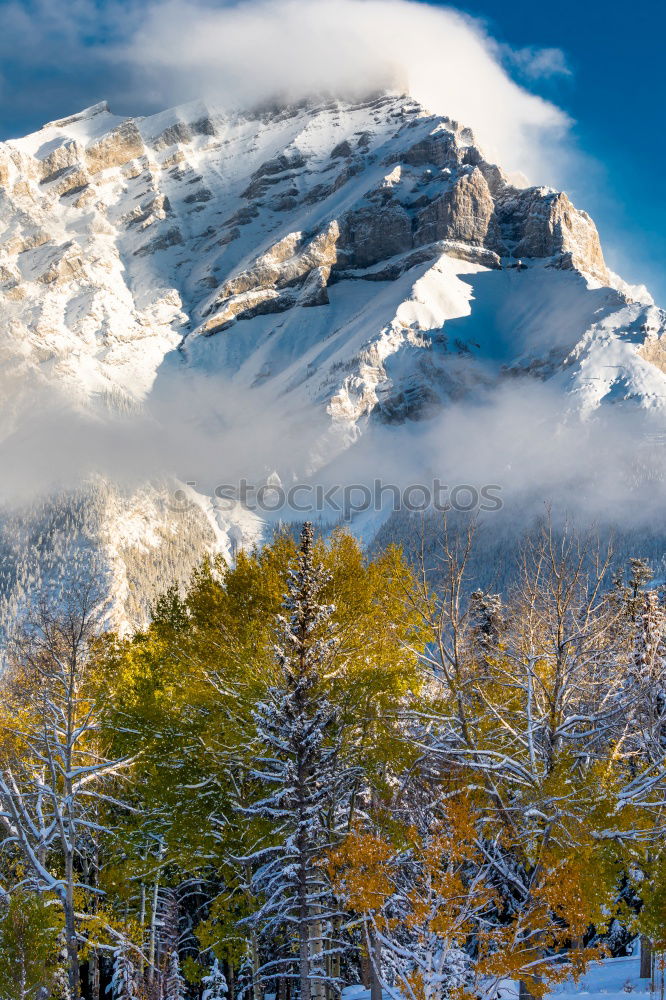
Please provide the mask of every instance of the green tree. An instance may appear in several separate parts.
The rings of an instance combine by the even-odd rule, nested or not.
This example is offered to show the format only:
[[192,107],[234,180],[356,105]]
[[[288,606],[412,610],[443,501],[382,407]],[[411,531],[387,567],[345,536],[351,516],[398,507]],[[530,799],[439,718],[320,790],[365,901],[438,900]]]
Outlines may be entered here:
[[59,938],[62,928],[62,918],[58,906],[41,894],[25,891],[16,891],[5,899],[0,920],[0,996],[5,1000],[32,1000],[51,988],[58,970],[59,948]]

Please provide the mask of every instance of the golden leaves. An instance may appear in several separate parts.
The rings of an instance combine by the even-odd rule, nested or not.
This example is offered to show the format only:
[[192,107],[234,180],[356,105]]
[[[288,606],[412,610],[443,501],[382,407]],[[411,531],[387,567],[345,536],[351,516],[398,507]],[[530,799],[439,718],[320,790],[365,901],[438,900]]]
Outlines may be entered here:
[[345,899],[346,905],[353,913],[362,914],[380,910],[395,891],[392,866],[394,850],[391,844],[377,834],[354,829],[337,848],[329,852],[325,860],[325,866],[337,895]]

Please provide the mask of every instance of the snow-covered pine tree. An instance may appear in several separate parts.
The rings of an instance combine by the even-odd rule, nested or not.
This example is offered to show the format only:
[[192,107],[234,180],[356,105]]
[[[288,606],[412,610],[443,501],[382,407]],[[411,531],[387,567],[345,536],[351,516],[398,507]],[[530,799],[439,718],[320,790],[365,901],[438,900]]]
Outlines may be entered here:
[[505,627],[504,614],[501,595],[476,590],[470,596],[470,619],[475,637],[483,651],[491,650],[496,646]]
[[297,567],[291,573],[283,606],[287,614],[280,618],[275,654],[281,677],[255,713],[259,750],[254,759],[253,775],[266,793],[246,811],[272,821],[274,843],[256,852],[249,860],[254,864],[253,890],[266,900],[254,918],[266,939],[296,936],[297,972],[289,949],[280,949],[281,958],[272,956],[262,969],[265,978],[295,977],[301,1000],[321,995],[326,978],[323,937],[326,924],[333,917],[331,888],[324,869],[316,863],[333,840],[331,813],[345,801],[346,789],[351,786],[351,774],[339,762],[340,737],[337,713],[321,693],[321,676],[331,668],[337,645],[331,616],[334,609],[321,603],[318,598],[329,577],[316,559],[312,524],[306,522],[301,533]]
[[250,1000],[253,996],[253,976],[252,961],[248,954],[242,961],[236,979],[235,996],[237,1000]]
[[633,661],[629,673],[629,690],[633,729],[634,749],[648,766],[663,761],[666,744],[666,681],[664,677],[666,662],[666,612],[656,590],[651,589],[638,596]]
[[[626,681],[620,694],[621,722],[624,730],[618,742],[623,748],[628,767],[628,781],[621,793],[623,803],[631,806],[656,801],[656,810],[660,811],[664,791],[663,762],[666,749],[666,611],[656,589],[640,589],[652,579],[649,569],[641,560],[632,560],[632,574],[627,605],[633,628],[633,648],[628,667]],[[640,937],[640,978],[651,978],[654,970],[654,951],[652,939],[643,932]]]
[[137,970],[133,961],[130,949],[126,943],[122,943],[114,952],[113,972],[110,987],[113,1000],[139,1000],[140,995]]
[[219,965],[219,960],[215,958],[209,972],[203,979],[204,990],[202,996],[202,1000],[227,1000],[228,991],[228,987],[225,975]]
[[164,1000],[186,1000],[187,995],[186,986],[181,970],[179,957],[177,948],[173,947],[169,954],[163,994]]
[[649,564],[645,559],[635,558],[630,558],[629,562],[631,571],[630,578],[628,582],[627,591],[628,601],[630,609],[635,612],[640,605],[641,597],[644,592],[653,579],[654,574]]

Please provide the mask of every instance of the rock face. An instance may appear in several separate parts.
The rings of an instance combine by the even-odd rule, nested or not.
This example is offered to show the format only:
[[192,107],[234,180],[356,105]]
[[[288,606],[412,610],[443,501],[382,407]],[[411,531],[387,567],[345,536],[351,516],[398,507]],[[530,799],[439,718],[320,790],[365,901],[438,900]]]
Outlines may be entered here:
[[136,125],[131,119],[115,127],[112,131],[87,147],[85,154],[85,161],[91,175],[97,174],[101,171],[116,167],[120,167],[143,155],[145,149],[141,135]]
[[[518,237],[515,253],[523,257],[558,257],[561,266],[575,269],[591,275],[604,284],[610,283],[596,227],[588,215],[575,209],[565,194],[552,192],[545,189],[531,189],[519,200],[510,199],[505,211],[509,218],[509,224]],[[516,234],[517,219],[521,224]]]
[[[483,173],[476,167],[471,172],[462,174],[448,191],[422,209],[417,218],[416,241],[420,244],[449,239],[497,250],[501,247],[501,240],[496,218],[495,205]],[[551,254],[530,254],[530,256],[551,256]]]
[[[665,319],[644,292],[629,289],[606,268],[594,223],[562,193],[543,187],[518,188],[485,156],[467,127],[430,114],[408,97],[388,95],[354,104],[316,103],[240,117],[195,104],[146,118],[117,118],[104,103],[45,126],[38,134],[0,144],[0,382],[6,401],[0,416],[0,442],[19,426],[35,400],[55,389],[67,405],[106,421],[108,415],[150,408],[156,400],[182,398],[199,373],[249,395],[243,410],[267,413],[278,426],[306,428],[310,434],[299,446],[301,471],[325,466],[371,427],[426,419],[444,405],[511,376],[554,381],[563,395],[563,407],[585,414],[606,403],[658,410],[666,408]],[[249,451],[245,458],[265,474],[267,462]],[[195,390],[182,406],[198,413]]]
[[[384,276],[404,272],[408,255],[417,251],[434,260],[445,243],[452,257],[482,263],[531,259],[588,275],[605,285],[610,282],[594,225],[561,194],[542,188],[516,189],[476,146],[471,132],[454,122],[430,116],[409,98],[387,97],[352,106],[339,104],[288,109],[271,117],[229,118],[197,105],[145,119],[118,119],[104,103],[48,125],[36,135],[0,145],[0,296],[5,324],[21,342],[21,355],[39,381],[45,360],[85,400],[109,393],[140,399],[147,393],[161,359],[185,337],[220,333],[233,323],[304,306],[326,305],[330,286],[348,277],[378,279],[370,270],[384,264]],[[70,364],[73,355],[88,358],[85,365]]]

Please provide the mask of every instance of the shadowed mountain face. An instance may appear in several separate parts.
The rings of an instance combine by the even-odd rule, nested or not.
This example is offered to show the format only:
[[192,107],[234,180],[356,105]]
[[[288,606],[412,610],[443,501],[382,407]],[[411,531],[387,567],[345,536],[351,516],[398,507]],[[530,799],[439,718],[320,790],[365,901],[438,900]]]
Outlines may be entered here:
[[[210,549],[245,543],[261,531],[256,518],[239,509],[219,511],[208,500],[217,484],[278,471],[283,480],[322,471],[352,476],[339,457],[357,452],[365,469],[380,449],[392,470],[407,462],[405,427],[414,452],[430,454],[435,473],[439,459],[428,443],[434,421],[452,405],[480,402],[507,385],[546,385],[563,421],[586,421],[605,410],[648,413],[659,431],[666,402],[665,317],[643,289],[630,288],[607,271],[594,223],[563,194],[544,188],[518,187],[483,155],[467,128],[429,114],[407,97],[384,96],[359,104],[306,105],[234,118],[203,106],[187,106],[144,119],[119,119],[102,104],[48,126],[31,136],[0,145],[0,287],[1,313],[0,383],[6,402],[0,417],[0,436],[12,455],[35,465],[34,439],[67,446],[57,428],[63,413],[83,432],[75,436],[81,457],[66,464],[68,490],[95,471],[115,495],[92,531],[111,577],[123,572],[129,550],[144,547],[159,570],[164,541],[161,488],[140,481],[163,473],[197,482],[197,526],[188,544]],[[128,529],[138,505],[155,532]],[[104,434],[115,434],[120,421],[112,464],[105,463]]]

